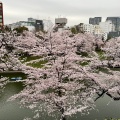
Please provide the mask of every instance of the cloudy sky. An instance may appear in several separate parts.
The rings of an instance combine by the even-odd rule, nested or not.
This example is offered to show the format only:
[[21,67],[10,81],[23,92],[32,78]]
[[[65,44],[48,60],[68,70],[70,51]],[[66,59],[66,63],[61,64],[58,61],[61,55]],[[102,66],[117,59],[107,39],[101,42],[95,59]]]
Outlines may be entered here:
[[81,22],[88,23],[89,19],[89,17],[99,17],[99,16],[103,17],[103,22],[107,16],[120,16],[120,0],[0,0],[3,2],[4,8],[4,16],[5,24],[16,22],[22,20],[27,20],[28,17],[32,17],[38,19],[49,19],[53,21],[51,22],[54,22],[54,18],[63,17],[69,18],[68,19],[68,24],[69,26],[73,25],[78,24]]

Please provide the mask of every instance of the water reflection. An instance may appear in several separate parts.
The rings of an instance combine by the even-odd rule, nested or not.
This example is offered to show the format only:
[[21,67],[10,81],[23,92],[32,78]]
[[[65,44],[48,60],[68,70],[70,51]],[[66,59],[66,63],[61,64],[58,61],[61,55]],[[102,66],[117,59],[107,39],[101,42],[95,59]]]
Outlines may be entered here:
[[31,111],[27,109],[19,108],[20,107],[18,103],[17,105],[17,101],[11,102],[7,102],[6,100],[11,96],[19,92],[23,89],[23,85],[22,82],[16,82],[12,83],[8,83],[5,88],[3,93],[1,94],[0,99],[0,120],[24,120],[22,119],[26,116],[31,116],[33,115],[32,111]]
[[[22,120],[26,117],[28,117],[32,118],[34,115],[33,111],[29,109],[24,108],[20,108],[20,105],[17,103],[20,101],[15,100],[17,101],[7,102],[7,100],[8,98],[15,94],[20,92],[24,87],[23,88],[23,83],[21,82],[12,82],[8,83],[5,87],[4,92],[1,94],[0,99],[0,120]],[[50,117],[45,113],[41,113],[40,117],[41,116],[39,119],[34,119],[37,120],[54,120],[54,118]]]
[[8,77],[9,79],[9,80],[13,81],[16,80],[20,80],[28,78],[26,77],[28,76],[20,71],[15,71],[17,72],[11,71],[7,71],[9,72],[0,72],[0,77],[3,76],[4,77]]
[[[10,102],[6,102],[7,99],[11,96],[19,92],[23,89],[23,85],[22,82],[11,82],[13,83],[8,83],[5,88],[3,93],[1,94],[0,99],[0,120],[24,120],[22,119],[26,117],[25,116],[31,117],[33,116],[33,112],[31,110],[27,109],[19,108],[20,107],[18,103],[17,105],[17,101]],[[104,119],[109,117],[116,118],[120,118],[120,113],[119,115],[120,107],[120,103],[119,101],[115,101],[110,98],[110,97],[105,94],[103,96],[96,100],[96,106],[95,110],[91,110],[90,113],[91,114],[81,116],[81,114],[80,113],[76,113],[78,114],[71,116],[73,117],[68,117],[68,119],[66,120],[104,120]],[[41,118],[38,119],[40,120],[55,120],[54,118],[50,117],[49,118],[45,112],[42,116],[41,114]]]
[[[78,113],[71,118],[68,119],[71,120],[104,120],[106,118],[120,118],[120,113],[119,115],[120,107],[120,101],[115,101],[110,98],[110,97],[105,94],[106,95],[104,95],[100,98],[97,100],[95,104],[96,104],[96,108],[95,109],[90,111],[90,114],[81,116],[79,113]],[[78,117],[75,119],[73,118]]]

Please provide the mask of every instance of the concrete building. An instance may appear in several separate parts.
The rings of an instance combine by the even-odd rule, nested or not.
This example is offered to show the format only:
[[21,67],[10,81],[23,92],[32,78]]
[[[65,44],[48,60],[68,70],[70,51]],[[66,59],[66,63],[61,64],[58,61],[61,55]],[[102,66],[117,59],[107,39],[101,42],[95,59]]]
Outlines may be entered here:
[[110,32],[115,31],[115,28],[111,21],[108,21],[104,22],[100,22],[99,25],[94,25],[94,32],[93,32],[95,36],[100,37],[104,40],[107,40],[108,38],[109,31]]
[[53,23],[50,19],[43,19],[44,31],[51,31],[53,27],[54,24]]
[[115,31],[115,27],[113,23],[112,25],[112,21],[107,21],[105,22],[100,22],[99,25],[102,31],[108,33],[114,31]]
[[53,28],[54,33],[55,32],[60,31],[64,28],[67,23],[67,19],[65,18],[55,18],[55,26]]
[[39,20],[32,18],[28,18],[28,23],[31,23],[35,28],[35,29],[37,32],[41,30],[42,32],[44,29],[44,25],[43,20]]
[[3,27],[4,26],[3,13],[3,5],[1,1],[0,4],[0,26]]
[[108,33],[104,32],[103,32],[102,36],[102,40],[106,41],[108,38]]
[[67,23],[67,19],[65,18],[55,18],[55,23],[59,28],[63,28]]
[[19,24],[20,27],[24,27],[23,26],[28,28],[29,31],[31,31],[35,30],[34,25],[32,22],[22,21],[20,21]]
[[84,32],[89,33],[93,33],[94,29],[94,26],[91,24],[84,24],[83,27]]
[[115,31],[120,31],[120,17],[107,17],[106,21],[112,21],[112,23],[113,23],[115,27]]
[[89,24],[96,25],[100,25],[98,24],[102,21],[102,17],[95,17],[93,18],[89,18]]
[[94,29],[93,34],[97,37],[101,38],[103,40],[107,40],[108,36],[108,33],[104,32],[101,28],[100,25],[94,25]]
[[119,37],[120,35],[120,31],[116,32],[109,32],[108,37],[108,39],[115,38],[115,37]]
[[39,30],[43,31],[44,27],[43,22],[42,20],[37,20],[32,18],[28,18],[28,21],[21,21],[14,23],[8,25],[8,27],[9,27],[13,30],[15,28],[19,27],[23,27],[23,26],[28,28],[29,31],[41,31]]
[[43,31],[44,29],[43,20],[36,20],[35,23],[35,28],[36,32]]
[[28,22],[32,22],[35,23],[36,19],[32,18],[28,18]]
[[94,29],[93,34],[98,37],[102,37],[103,33],[103,32],[100,27],[99,25],[94,25]]
[[23,27],[23,26],[28,28],[29,31],[34,31],[35,29],[34,24],[32,22],[24,21],[18,21],[20,22],[13,23],[8,25],[8,27],[9,27],[13,30],[15,28],[19,27]]

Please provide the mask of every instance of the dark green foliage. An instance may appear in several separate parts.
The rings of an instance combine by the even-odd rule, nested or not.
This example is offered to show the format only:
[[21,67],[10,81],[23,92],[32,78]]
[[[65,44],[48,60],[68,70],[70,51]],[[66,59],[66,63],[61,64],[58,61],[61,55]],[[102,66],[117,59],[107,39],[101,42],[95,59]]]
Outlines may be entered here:
[[72,26],[71,31],[73,34],[77,34],[77,31],[75,27],[73,27]]
[[23,33],[23,31],[28,31],[28,28],[23,26],[24,27],[20,27],[13,29],[13,31],[17,31],[17,33]]
[[77,51],[76,53],[77,55],[81,55],[83,57],[88,57],[88,53],[86,52],[81,52]]
[[85,66],[88,65],[90,61],[83,61],[79,63],[81,66]]
[[95,51],[101,51],[101,49],[96,43]]
[[5,26],[4,31],[10,32],[11,30],[11,28],[7,26]]
[[73,81],[73,79],[68,79],[68,77],[65,77],[62,81],[63,83],[67,83],[68,82]]
[[102,72],[106,74],[113,74],[109,71],[110,70],[104,67],[97,67],[96,71],[95,72],[97,73]]
[[14,50],[14,48],[12,44],[7,44],[5,47],[9,54],[10,53]]
[[109,68],[110,70],[115,71],[120,71],[120,68],[114,68],[116,67],[112,68],[113,67]]
[[28,52],[20,51],[15,54],[17,55],[21,58],[20,59],[26,58],[24,57],[30,57],[31,56]]

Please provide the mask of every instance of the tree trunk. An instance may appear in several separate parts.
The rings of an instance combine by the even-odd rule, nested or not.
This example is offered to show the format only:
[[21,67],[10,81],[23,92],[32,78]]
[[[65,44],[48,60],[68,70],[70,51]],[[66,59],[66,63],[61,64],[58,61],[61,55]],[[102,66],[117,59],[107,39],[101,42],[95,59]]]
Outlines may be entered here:
[[64,108],[61,108],[61,111],[62,115],[61,120],[66,120],[64,113]]
[[65,116],[62,116],[61,120],[66,120]]

